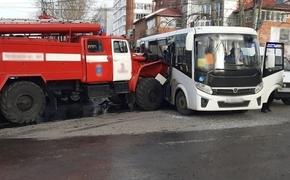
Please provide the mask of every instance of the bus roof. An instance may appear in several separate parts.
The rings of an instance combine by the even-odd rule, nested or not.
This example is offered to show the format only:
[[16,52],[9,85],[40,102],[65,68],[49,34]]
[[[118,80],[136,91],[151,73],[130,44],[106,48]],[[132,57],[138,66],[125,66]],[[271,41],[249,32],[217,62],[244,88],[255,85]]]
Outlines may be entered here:
[[221,26],[198,26],[200,27],[195,27],[183,29],[166,33],[159,34],[151,36],[146,37],[139,40],[137,41],[146,41],[156,39],[163,39],[169,36],[171,36],[179,34],[186,34],[190,32],[192,32],[195,34],[213,34],[217,33],[230,34],[244,34],[257,35],[257,33],[254,29],[246,27],[239,27]]

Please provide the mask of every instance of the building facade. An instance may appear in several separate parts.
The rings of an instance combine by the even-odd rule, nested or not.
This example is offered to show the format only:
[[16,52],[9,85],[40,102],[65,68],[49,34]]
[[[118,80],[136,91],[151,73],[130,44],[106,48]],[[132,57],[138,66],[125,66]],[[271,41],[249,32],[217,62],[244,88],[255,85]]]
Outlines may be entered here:
[[243,20],[243,22],[237,22],[237,25],[251,27],[257,29],[259,36],[259,40],[262,46],[264,46],[266,42],[270,41],[281,42],[285,43],[286,46],[290,46],[290,18],[289,20],[290,14],[290,4],[280,2],[276,0],[263,0],[263,4],[254,4],[253,0],[247,0],[244,4],[242,9],[241,7],[233,14],[238,18]]
[[153,0],[153,11],[156,11],[163,8],[171,8],[179,10],[183,9],[182,8],[182,4],[183,0]]
[[179,10],[172,8],[162,8],[150,14],[139,20],[134,22],[135,28],[134,35],[134,39],[137,40],[137,39],[151,35],[163,33],[172,31],[183,28],[182,27],[181,25],[182,15]]
[[113,34],[116,35],[125,35],[129,36],[132,34],[133,30],[133,22],[140,19],[144,17],[152,12],[152,0],[116,0],[114,1],[113,10],[114,8],[113,15]]
[[183,13],[185,21],[184,22],[184,26],[186,27],[201,26],[208,26],[212,25],[223,26],[227,26],[232,25],[231,17],[233,12],[237,9],[239,2],[239,0],[214,0],[216,1],[210,0],[185,0],[183,3],[182,13]]
[[113,19],[112,8],[108,8],[105,6],[103,7],[99,7],[96,14],[92,17],[93,21],[94,22],[98,23],[102,26],[103,30],[103,32],[109,35],[113,34],[112,33],[112,23]]

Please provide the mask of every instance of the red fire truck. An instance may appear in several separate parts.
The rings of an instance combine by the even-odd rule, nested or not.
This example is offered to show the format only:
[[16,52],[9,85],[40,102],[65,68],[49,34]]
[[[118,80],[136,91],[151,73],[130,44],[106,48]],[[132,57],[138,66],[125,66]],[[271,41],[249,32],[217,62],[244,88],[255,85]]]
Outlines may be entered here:
[[153,62],[145,62],[143,57],[131,54],[128,43],[125,38],[101,35],[100,34],[101,27],[97,24],[83,23],[2,23],[0,27],[0,107],[2,115],[9,121],[13,123],[29,123],[33,122],[42,115],[47,104],[55,104],[62,99],[68,99],[71,101],[78,101],[91,98],[109,97],[122,99],[128,103],[135,103],[145,110],[153,110],[158,108],[162,100],[162,88],[159,82],[153,78],[159,73],[164,75],[167,70],[167,66],[163,63],[159,61]]

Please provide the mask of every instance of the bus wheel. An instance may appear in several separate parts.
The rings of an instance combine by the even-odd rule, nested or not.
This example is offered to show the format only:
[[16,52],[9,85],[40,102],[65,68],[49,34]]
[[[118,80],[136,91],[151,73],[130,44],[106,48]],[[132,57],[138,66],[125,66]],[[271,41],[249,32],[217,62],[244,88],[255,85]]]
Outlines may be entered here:
[[26,81],[18,81],[20,82],[15,82],[11,84],[3,90],[0,100],[0,107],[3,115],[6,119],[12,123],[22,124],[35,122],[41,116],[44,111],[46,102],[44,93],[42,89],[36,84],[32,82]]
[[152,78],[144,78],[139,80],[136,92],[136,102],[138,106],[144,110],[150,111],[157,110],[161,105],[163,101],[164,97],[163,87],[162,86],[156,79]]
[[179,91],[176,96],[175,103],[177,110],[177,111],[183,115],[190,115],[192,114],[192,110],[188,109],[188,107],[185,95],[184,94],[182,91]]
[[290,98],[283,98],[281,99],[284,104],[286,105],[290,105]]

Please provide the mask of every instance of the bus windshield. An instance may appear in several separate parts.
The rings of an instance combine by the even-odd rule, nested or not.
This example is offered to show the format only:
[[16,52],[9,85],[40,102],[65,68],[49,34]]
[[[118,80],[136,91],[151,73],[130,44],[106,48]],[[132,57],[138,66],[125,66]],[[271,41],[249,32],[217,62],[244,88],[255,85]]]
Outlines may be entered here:
[[195,66],[197,71],[209,72],[215,70],[232,70],[253,69],[257,69],[261,70],[261,61],[259,56],[258,45],[255,35],[246,35],[224,34],[206,34],[197,36],[196,35],[195,41],[196,45],[195,54]]

